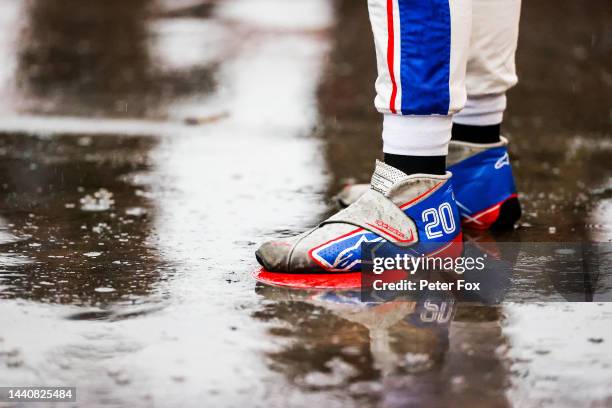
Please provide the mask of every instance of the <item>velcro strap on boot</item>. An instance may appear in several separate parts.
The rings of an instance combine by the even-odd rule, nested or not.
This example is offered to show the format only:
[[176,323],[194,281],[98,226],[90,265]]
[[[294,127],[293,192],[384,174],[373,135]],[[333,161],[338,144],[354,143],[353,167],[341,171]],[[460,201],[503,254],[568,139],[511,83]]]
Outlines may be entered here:
[[408,246],[418,242],[418,235],[416,226],[413,220],[409,217],[389,199],[379,192],[371,189],[352,205],[339,212],[319,225],[320,226],[333,223],[342,223],[354,225],[369,231],[387,240],[400,246]]

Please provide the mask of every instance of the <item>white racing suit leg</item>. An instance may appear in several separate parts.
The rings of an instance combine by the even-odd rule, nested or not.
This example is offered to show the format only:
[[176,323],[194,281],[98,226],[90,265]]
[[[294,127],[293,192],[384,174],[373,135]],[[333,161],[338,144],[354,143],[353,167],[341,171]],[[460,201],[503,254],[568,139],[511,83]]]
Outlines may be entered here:
[[472,0],[367,0],[374,37],[378,71],[375,104],[377,110],[385,115],[383,134],[384,148],[385,153],[416,155],[445,155],[450,137],[451,115],[462,109],[466,100],[465,78],[472,18]]
[[466,75],[467,101],[464,109],[453,117],[453,122],[460,124],[477,126],[496,125],[502,122],[504,111],[506,107],[506,91],[517,83],[517,78],[515,64],[515,55],[517,47],[521,4],[521,0],[472,0],[472,25]]
[[[439,148],[445,137],[444,132],[451,127],[450,114],[455,123],[477,126],[496,125],[501,123],[506,104],[505,92],[517,83],[515,63],[521,4],[521,0],[477,0],[465,1],[369,0],[370,16],[375,38],[378,68],[376,108],[385,115],[383,134],[385,153],[421,155],[447,154]],[[474,228],[511,228],[521,214],[506,146],[507,142],[503,137],[501,142],[484,145],[453,141],[447,163],[453,175],[453,181],[464,224]],[[342,207],[350,205],[367,190],[367,185],[352,185],[344,188],[336,198]],[[435,118],[449,118],[445,129]],[[441,44],[445,44],[451,51],[445,54]]]

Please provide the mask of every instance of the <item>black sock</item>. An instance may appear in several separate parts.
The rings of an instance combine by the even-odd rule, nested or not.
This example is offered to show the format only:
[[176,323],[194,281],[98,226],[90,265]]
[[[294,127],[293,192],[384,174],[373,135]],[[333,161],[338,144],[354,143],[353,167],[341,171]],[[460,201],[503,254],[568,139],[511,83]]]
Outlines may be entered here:
[[474,143],[486,144],[500,142],[500,138],[501,124],[485,126],[476,126],[453,123],[452,128],[452,140]]
[[408,175],[418,173],[444,175],[446,172],[446,156],[409,156],[384,153],[384,162],[389,165],[403,172]]

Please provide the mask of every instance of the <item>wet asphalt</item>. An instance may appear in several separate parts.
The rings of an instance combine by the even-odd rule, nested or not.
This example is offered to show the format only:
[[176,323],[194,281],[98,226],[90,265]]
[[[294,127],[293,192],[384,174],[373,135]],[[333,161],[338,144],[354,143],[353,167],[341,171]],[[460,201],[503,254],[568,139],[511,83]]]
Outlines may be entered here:
[[[375,66],[365,3],[348,0],[227,0],[223,1],[75,0],[34,1],[2,0],[0,18],[6,31],[0,39],[0,347],[0,386],[39,385],[77,386],[78,407],[245,406],[602,406],[612,405],[612,307],[607,303],[559,303],[558,269],[538,262],[517,265],[506,301],[500,306],[466,305],[442,297],[422,304],[392,303],[366,308],[351,294],[317,294],[287,291],[256,285],[250,275],[258,266],[252,254],[262,240],[305,230],[336,209],[330,199],[347,180],[367,181],[380,150],[380,118],[372,107]],[[610,242],[612,234],[612,11],[608,1],[546,1],[524,3],[518,58],[520,84],[510,92],[504,132],[508,137],[524,215],[516,230],[499,234],[466,233],[471,242]],[[610,289],[610,280],[592,282]]]

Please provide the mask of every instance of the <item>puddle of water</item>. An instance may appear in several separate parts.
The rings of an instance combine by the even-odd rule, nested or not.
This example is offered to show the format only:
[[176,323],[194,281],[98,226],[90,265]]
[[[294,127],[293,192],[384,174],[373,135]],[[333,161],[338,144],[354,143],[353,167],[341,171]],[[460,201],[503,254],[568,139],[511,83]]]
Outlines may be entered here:
[[612,380],[612,349],[606,345],[612,338],[612,308],[607,304],[566,304],[561,303],[541,305],[509,305],[504,308],[507,317],[505,321],[504,334],[508,339],[509,343],[506,356],[511,364],[510,368],[514,374],[511,378],[512,384],[508,392],[508,399],[518,405],[579,406],[607,406],[610,401],[609,385]]
[[[79,386],[79,402],[87,406],[111,404],[130,405],[186,405],[204,399],[214,405],[247,404],[254,399],[263,401],[271,391],[281,396],[282,382],[262,362],[260,350],[270,348],[264,328],[245,311],[257,304],[248,271],[254,268],[253,249],[267,225],[280,225],[291,230],[309,224],[324,208],[317,186],[325,183],[318,141],[310,137],[317,118],[316,87],[327,47],[324,38],[295,33],[279,38],[251,29],[251,39],[219,68],[218,75],[224,88],[200,88],[198,97],[177,99],[163,108],[170,117],[222,109],[230,113],[225,119],[198,129],[150,121],[157,116],[132,112],[130,119],[116,119],[114,108],[106,111],[111,118],[82,118],[78,108],[74,117],[41,117],[38,107],[5,123],[8,129],[37,134],[40,129],[51,136],[3,135],[3,173],[12,177],[6,188],[12,198],[3,204],[14,230],[32,238],[11,245],[14,252],[32,255],[36,267],[14,265],[2,287],[2,349],[18,351],[19,365],[11,361],[0,368],[0,382],[15,384],[47,383],[50,379]],[[156,50],[168,35],[181,46],[194,45],[185,34],[177,36],[176,31],[190,28],[183,24],[156,31]],[[88,94],[77,93],[60,98],[64,103],[75,96],[88,105],[91,98],[100,101],[95,87]],[[325,26],[331,11],[325,2],[312,3]],[[54,340],[42,342],[31,331],[41,331]],[[92,134],[88,139],[54,133]],[[191,67],[170,67],[182,75]],[[270,102],[274,110],[253,109]],[[27,222],[18,215],[25,208]],[[234,14],[241,6],[231,4]],[[30,247],[33,238],[40,246]],[[36,325],[41,318],[49,324]],[[224,213],[223,221],[214,215]]]

